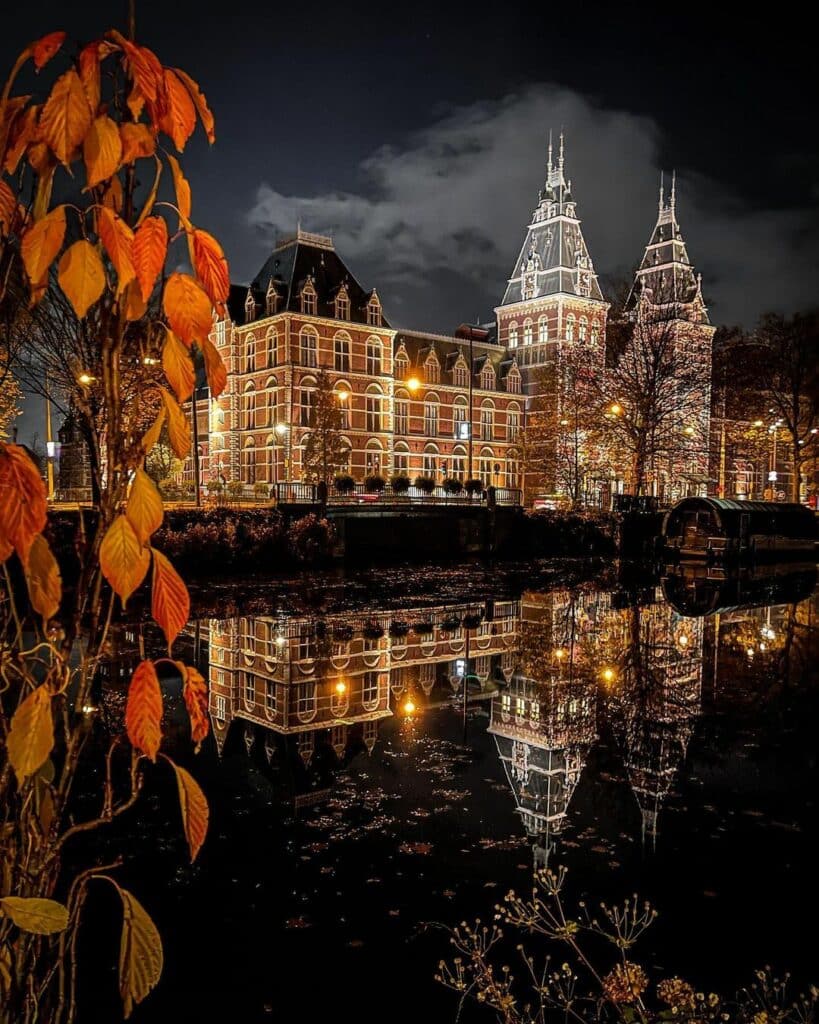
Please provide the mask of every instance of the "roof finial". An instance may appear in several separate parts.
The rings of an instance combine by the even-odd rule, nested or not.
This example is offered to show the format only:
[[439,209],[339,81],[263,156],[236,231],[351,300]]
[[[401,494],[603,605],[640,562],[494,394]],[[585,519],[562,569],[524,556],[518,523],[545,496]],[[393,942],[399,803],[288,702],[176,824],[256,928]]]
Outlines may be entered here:
[[676,190],[676,171],[675,168],[672,172],[672,186],[671,190],[670,203],[672,218],[676,217],[675,216]]
[[661,168],[660,176],[659,199],[659,212],[662,213],[664,204],[664,173]]
[[562,180],[564,167],[564,133],[562,128],[561,130],[559,140],[559,159],[558,168]]
[[553,167],[553,152],[552,131],[550,128],[547,155],[547,186],[549,183],[549,179],[550,179]]

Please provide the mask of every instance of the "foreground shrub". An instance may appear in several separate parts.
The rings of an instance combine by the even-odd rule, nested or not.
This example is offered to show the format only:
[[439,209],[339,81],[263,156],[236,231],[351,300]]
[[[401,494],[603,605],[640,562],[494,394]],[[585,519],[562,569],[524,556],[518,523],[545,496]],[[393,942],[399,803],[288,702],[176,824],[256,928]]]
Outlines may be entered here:
[[335,532],[328,520],[311,513],[291,523],[288,533],[288,543],[291,554],[301,563],[313,565],[330,557],[335,539]]
[[410,478],[405,474],[396,474],[391,479],[391,487],[394,493],[406,493],[410,486]]
[[334,480],[334,485],[337,492],[341,494],[347,494],[352,493],[355,487],[355,480],[350,474],[338,474]]
[[414,486],[423,493],[428,495],[432,493],[435,487],[435,481],[432,477],[420,475],[414,479]]
[[382,493],[386,485],[386,481],[384,477],[374,474],[366,477],[364,481],[365,490],[369,493]]

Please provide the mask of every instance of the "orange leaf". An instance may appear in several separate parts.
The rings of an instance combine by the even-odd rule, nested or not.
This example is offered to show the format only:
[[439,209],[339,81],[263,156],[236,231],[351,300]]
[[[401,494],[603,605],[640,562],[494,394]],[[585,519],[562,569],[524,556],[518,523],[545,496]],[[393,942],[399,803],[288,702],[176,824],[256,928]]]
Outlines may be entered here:
[[34,538],[45,528],[47,507],[45,485],[32,460],[23,447],[10,444],[0,446],[0,545],[7,558],[10,553],[9,547],[13,547],[25,566]]
[[156,140],[149,127],[142,123],[135,124],[131,123],[121,124],[119,129],[122,143],[122,163],[130,163],[138,158],[151,156],[155,153],[156,145]]
[[32,45],[33,58],[34,64],[37,70],[41,70],[60,49],[65,39],[66,35],[65,31],[57,31],[48,34],[40,39]]
[[164,85],[161,64],[155,54],[145,47],[141,47],[125,38],[116,30],[112,30],[107,33],[108,37],[114,39],[125,53],[130,73],[144,98],[155,104]]
[[152,534],[158,529],[161,524],[164,510],[161,496],[154,482],[143,469],[137,469],[132,483],[126,508],[126,515],[139,540],[143,544],[147,542]]
[[51,707],[51,693],[45,685],[40,685],[29,694],[18,707],[12,718],[9,732],[6,738],[6,748],[8,759],[14,769],[19,785],[38,770],[47,759],[54,745],[54,734]]
[[141,543],[125,514],[119,514],[107,531],[100,547],[100,566],[103,574],[124,605],[129,597],[142,582],[146,575],[150,564],[150,553]]
[[173,767],[176,777],[184,831],[189,847],[192,862],[194,861],[206,837],[209,821],[209,808],[204,794],[197,782],[187,771],[166,758]]
[[144,220],[135,233],[133,247],[133,261],[143,300],[147,303],[157,278],[163,268],[167,251],[168,239],[167,224],[162,216],[152,216]]
[[204,230],[194,229],[193,237],[194,268],[206,291],[215,305],[225,302],[228,297],[230,286],[228,264],[220,245],[214,237]]
[[179,402],[186,402],[193,392],[195,380],[195,372],[190,350],[183,345],[172,331],[168,330],[162,351],[162,365],[167,379],[174,391]]
[[187,587],[169,560],[160,552],[152,548],[153,560],[153,576],[151,614],[164,632],[170,648],[180,632],[187,622],[190,614],[190,599]]
[[55,170],[57,166],[56,161],[51,160],[50,152],[46,148],[49,158],[49,163],[38,175],[34,201],[32,209],[33,219],[38,222],[46,215],[51,198]]
[[101,207],[98,212],[98,231],[104,247],[118,275],[117,297],[121,294],[124,289],[137,275],[133,263],[133,233],[128,225],[113,211],[106,207]]
[[191,276],[176,272],[166,282],[163,298],[163,308],[172,329],[185,344],[189,346],[194,342],[207,338],[212,328],[213,320],[213,311],[211,301]]
[[132,116],[135,120],[140,118],[145,105],[145,98],[138,85],[134,84],[126,101],[126,104]]
[[187,417],[171,395],[163,387],[161,394],[167,418],[169,439],[174,452],[181,460],[190,455],[191,445],[191,432]]
[[62,245],[66,228],[65,206],[57,207],[25,231],[22,238],[21,249],[23,262],[30,282],[33,304],[39,301],[47,287],[49,268]]
[[15,218],[17,205],[16,198],[10,187],[4,181],[0,180],[0,235],[6,234],[10,234]]
[[176,68],[175,73],[184,83],[188,89],[207,135],[208,141],[212,144],[215,140],[214,119],[206,100],[197,83],[185,72],[180,69]]
[[92,113],[82,82],[76,71],[70,69],[57,80],[43,108],[39,123],[42,138],[49,146],[61,163],[68,167],[77,149],[91,126]]
[[105,288],[106,280],[101,260],[95,248],[85,239],[76,242],[65,251],[58,265],[58,281],[80,320],[85,316],[90,306],[99,300]]
[[195,129],[196,119],[196,110],[188,89],[176,74],[173,69],[165,68],[163,72],[168,108],[160,123],[160,127],[173,141],[178,151],[183,151],[186,143]]
[[183,696],[191,724],[191,738],[197,746],[208,734],[209,730],[208,707],[208,692],[205,680],[195,667],[185,665],[181,662],[175,662],[182,676],[183,684]]
[[40,109],[36,104],[27,108],[13,119],[8,137],[8,144],[4,164],[5,170],[12,175],[16,170],[20,159],[27,146],[36,140],[38,133],[38,116]]
[[26,577],[31,605],[43,618],[45,623],[57,613],[62,599],[62,584],[59,566],[44,537],[39,533],[35,537],[31,547]]
[[227,385],[227,371],[219,351],[209,338],[205,338],[200,344],[204,359],[206,374],[212,397],[217,398],[225,389]]
[[134,280],[127,285],[124,294],[124,313],[126,321],[136,321],[141,319],[145,314],[147,310],[147,304],[142,298],[138,282]]
[[168,153],[168,160],[171,166],[178,209],[183,226],[190,230],[191,202],[191,193],[190,186],[184,176],[177,159]]
[[102,205],[116,213],[121,213],[123,202],[123,193],[121,181],[117,175],[108,180],[105,184],[100,198]]
[[129,741],[136,750],[148,756],[151,761],[155,762],[161,741],[161,724],[163,709],[161,691],[155,667],[152,661],[147,660],[141,662],[137,667],[130,682],[127,699],[125,716],[126,730]]
[[122,155],[122,145],[117,124],[105,114],[95,119],[83,142],[83,152],[87,175],[87,188],[92,188],[113,175],[119,167]]
[[79,73],[92,113],[96,112],[99,106],[101,97],[100,74],[100,42],[94,42],[84,47],[80,52],[78,57]]

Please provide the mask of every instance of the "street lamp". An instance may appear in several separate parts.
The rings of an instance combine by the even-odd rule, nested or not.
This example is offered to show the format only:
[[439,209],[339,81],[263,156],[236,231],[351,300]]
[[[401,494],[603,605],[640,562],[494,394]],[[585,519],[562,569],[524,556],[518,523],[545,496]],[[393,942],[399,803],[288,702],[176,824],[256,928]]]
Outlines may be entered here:
[[406,382],[406,386],[410,392],[414,394],[421,386],[421,381],[416,377],[414,376],[409,378]]

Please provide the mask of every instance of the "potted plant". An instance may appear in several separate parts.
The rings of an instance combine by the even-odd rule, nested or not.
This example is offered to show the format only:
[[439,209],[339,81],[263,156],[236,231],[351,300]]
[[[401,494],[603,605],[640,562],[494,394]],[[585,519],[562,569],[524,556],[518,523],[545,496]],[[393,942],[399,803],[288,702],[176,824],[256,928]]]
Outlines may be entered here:
[[455,616],[449,616],[441,621],[440,627],[443,631],[451,633],[456,631],[461,626],[461,621],[459,617]]
[[416,489],[427,495],[431,495],[435,487],[435,482],[433,478],[428,476],[418,475],[413,482]]
[[224,490],[224,486],[220,480],[212,480],[207,483],[207,488],[208,494],[217,495],[217,496],[222,494]]
[[415,634],[420,635],[427,635],[433,633],[433,625],[431,621],[427,620],[423,620],[413,624],[412,629]]
[[467,629],[475,629],[479,627],[482,621],[482,613],[479,611],[475,612],[469,612],[465,614],[462,621],[462,625]]
[[391,624],[389,629],[390,635],[395,638],[403,638],[409,633],[409,624],[401,620],[394,620]]
[[365,491],[368,493],[382,493],[386,485],[386,481],[384,477],[376,474],[372,474],[365,477],[364,483]]
[[410,486],[410,478],[405,474],[401,473],[393,476],[391,480],[391,487],[394,494],[405,494],[408,490]]
[[447,494],[456,495],[461,493],[463,489],[463,485],[459,479],[452,477],[444,479],[443,486],[444,490]]
[[366,639],[377,640],[384,636],[384,630],[380,623],[375,619],[371,619],[364,623],[362,630],[362,634]]
[[334,479],[334,484],[336,491],[340,494],[348,494],[352,493],[355,487],[355,482],[353,477],[348,474],[339,474]]
[[346,624],[336,624],[333,629],[333,638],[335,642],[342,643],[347,643],[354,637],[354,631],[352,627]]
[[258,499],[265,500],[269,495],[269,486],[266,482],[258,481],[254,485],[254,496]]
[[466,481],[464,487],[467,493],[471,495],[482,494],[484,487],[483,482],[479,479],[472,478]]
[[228,496],[235,500],[241,498],[244,492],[244,482],[237,480],[232,480],[228,482],[227,487]]

